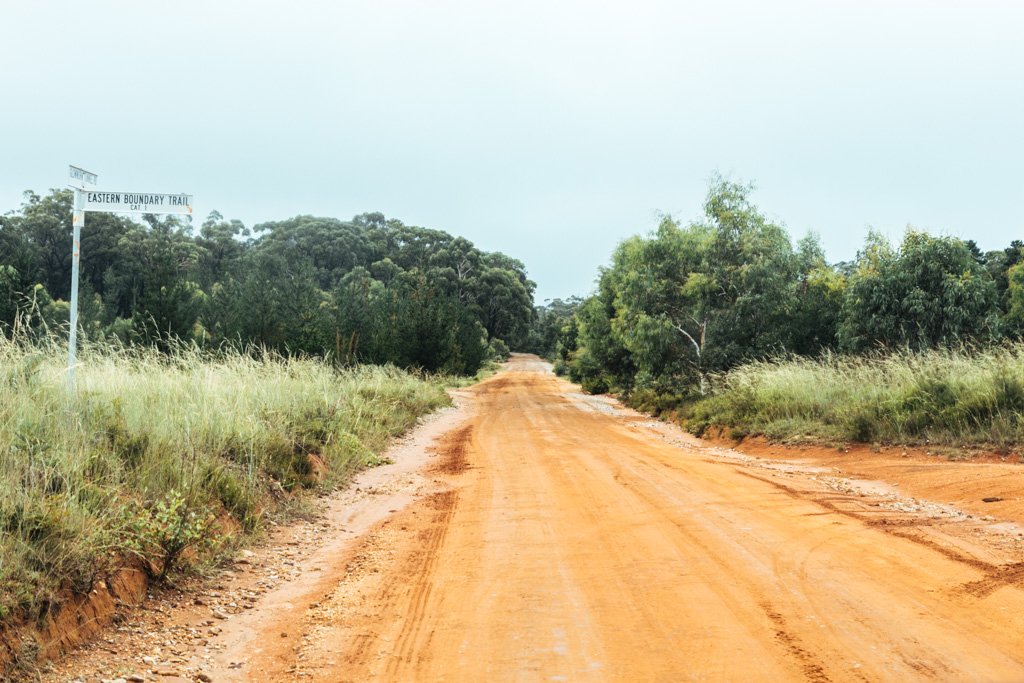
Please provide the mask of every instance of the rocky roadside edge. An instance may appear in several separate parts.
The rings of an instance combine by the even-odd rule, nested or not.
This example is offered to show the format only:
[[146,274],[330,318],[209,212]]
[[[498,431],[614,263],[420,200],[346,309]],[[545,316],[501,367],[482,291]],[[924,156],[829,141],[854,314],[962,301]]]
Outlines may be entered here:
[[[314,513],[287,526],[273,526],[262,542],[251,550],[241,550],[232,562],[207,578],[193,578],[171,586],[150,586],[139,606],[121,605],[99,636],[60,659],[41,663],[37,669],[12,675],[9,680],[33,680],[42,683],[121,683],[214,681],[221,653],[237,648],[245,627],[235,625],[259,619],[260,608],[280,610],[283,596],[315,590],[327,577],[322,557],[352,544],[372,526],[431,489],[430,477],[420,473],[433,456],[429,449],[434,439],[466,421],[472,408],[465,392],[451,391],[454,405],[424,417],[410,433],[396,440],[383,456],[388,463],[359,474],[346,489],[329,493],[316,500]],[[245,661],[229,662],[228,668],[242,670]],[[281,633],[280,637],[298,637],[302,634]]]

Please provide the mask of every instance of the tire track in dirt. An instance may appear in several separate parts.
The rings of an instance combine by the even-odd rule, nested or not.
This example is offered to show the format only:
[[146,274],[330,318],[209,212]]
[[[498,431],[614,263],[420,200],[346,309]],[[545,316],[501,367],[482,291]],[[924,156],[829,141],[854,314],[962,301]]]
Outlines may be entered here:
[[439,461],[429,470],[434,473],[453,475],[461,474],[469,467],[466,454],[472,437],[474,428],[474,424],[468,424],[454,430],[439,439],[439,444],[432,449],[439,457]]
[[[437,511],[429,527],[420,533],[423,550],[412,563],[413,586],[409,613],[395,642],[396,657],[390,661],[386,671],[386,676],[395,676],[400,663],[412,662],[415,657],[414,649],[423,626],[423,619],[432,587],[432,577],[438,558],[438,553],[444,540],[457,504],[458,494],[457,490],[448,490],[431,496],[420,505]],[[468,469],[467,452],[475,426],[470,422],[444,436],[435,450],[440,459],[431,471],[451,476],[461,474]]]
[[775,635],[778,640],[785,648],[793,658],[800,662],[802,670],[807,680],[811,683],[830,683],[831,679],[826,674],[822,666],[818,662],[816,657],[802,646],[800,639],[791,634],[787,628],[786,621],[782,615],[774,610],[769,603],[761,603],[761,608],[776,627]]
[[754,473],[738,470],[738,474],[764,482],[784,492],[792,498],[812,500],[830,513],[842,515],[861,521],[866,525],[894,536],[922,545],[959,563],[973,567],[986,574],[986,578],[965,584],[963,590],[981,598],[1002,586],[1024,586],[1024,563],[999,564],[983,561],[950,547],[941,544],[930,538],[909,532],[940,525],[939,521],[918,515],[904,518],[877,517],[885,512],[868,507],[868,502],[841,496],[821,496],[809,495],[778,481]]
[[1009,586],[1019,586],[1024,585],[1024,563],[1015,563],[1010,565],[996,566],[987,568],[988,575],[984,578],[961,585],[958,590],[978,598],[984,598],[1001,588]]
[[[437,458],[425,468],[433,477],[432,486],[435,490],[367,532],[351,551],[345,575],[305,616],[306,639],[288,657],[286,675],[312,677],[318,680],[362,681],[391,677],[396,667],[415,661],[414,645],[423,635],[423,612],[430,598],[432,589],[431,576],[458,500],[458,492],[449,483],[468,468],[466,449],[474,431],[471,421],[441,436],[429,450]],[[382,653],[377,625],[384,614],[391,615],[386,626],[387,653]],[[323,646],[337,642],[352,643],[343,661]],[[362,605],[382,605],[388,608],[362,609]],[[414,539],[415,543],[399,543],[398,538]]]
[[437,563],[439,550],[444,540],[457,500],[457,494],[455,490],[433,495],[426,504],[440,511],[428,530],[419,534],[424,548],[420,558],[414,562],[414,583],[410,601],[411,607],[395,642],[395,656],[388,664],[386,675],[391,678],[397,674],[401,665],[415,662],[415,648],[424,627],[424,618],[431,592],[433,572]]
[[[469,390],[475,415],[438,438],[412,501],[339,548],[308,602],[289,612],[249,620],[258,649],[247,652],[244,672],[213,669],[214,680],[451,681],[476,680],[675,681],[1009,681],[1024,680],[1020,633],[1024,632],[1024,552],[988,532],[984,523],[928,505],[911,505],[835,483],[834,471],[770,463],[713,449],[598,397],[581,398],[577,388],[552,376],[547,366],[530,357],[515,356],[507,371]],[[296,643],[273,641],[282,626],[303,636]]]

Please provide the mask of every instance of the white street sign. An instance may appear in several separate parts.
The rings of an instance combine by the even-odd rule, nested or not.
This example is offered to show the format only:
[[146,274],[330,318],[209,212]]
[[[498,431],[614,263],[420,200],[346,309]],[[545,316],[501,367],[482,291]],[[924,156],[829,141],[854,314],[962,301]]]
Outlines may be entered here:
[[184,194],[165,194],[88,191],[83,193],[85,197],[84,211],[117,212],[129,212],[159,214],[192,214],[193,195]]
[[69,165],[69,178],[68,185],[77,189],[86,190],[95,188],[97,181],[97,175],[73,165]]
[[77,344],[78,316],[78,298],[81,249],[81,231],[85,223],[86,211],[109,212],[126,212],[160,214],[192,214],[193,195],[184,194],[171,194],[106,192],[96,190],[97,175],[75,166],[69,166],[69,185],[75,189],[72,222],[72,257],[70,307],[70,328],[68,350],[68,391],[74,393]]

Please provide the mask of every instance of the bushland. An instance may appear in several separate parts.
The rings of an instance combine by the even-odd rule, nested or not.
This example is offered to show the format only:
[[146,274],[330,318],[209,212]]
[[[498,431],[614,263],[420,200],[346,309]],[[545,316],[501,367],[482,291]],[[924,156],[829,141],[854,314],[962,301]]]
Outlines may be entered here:
[[442,381],[390,367],[339,368],[315,359],[289,358],[258,350],[209,352],[183,344],[161,353],[149,347],[125,347],[109,343],[87,346],[80,352],[76,392],[66,389],[65,347],[55,341],[22,342],[0,337],[0,615],[45,615],[64,594],[89,590],[95,581],[125,565],[141,567],[157,579],[181,567],[198,567],[230,549],[239,537],[259,532],[268,521],[295,508],[304,490],[338,486],[360,469],[378,462],[389,439],[411,427],[419,416],[449,402]]
[[1024,343],[1009,343],[985,348],[962,347],[915,352],[879,353],[855,356],[828,354],[815,358],[794,357],[751,362],[712,377],[710,396],[680,404],[678,414],[690,430],[699,435],[711,427],[726,428],[731,435],[760,434],[774,440],[812,439],[825,442],[869,442],[929,446],[981,447],[1009,453],[1024,443]]
[[784,225],[750,202],[753,186],[716,176],[711,180],[701,219],[686,223],[665,215],[654,232],[622,241],[598,276],[596,292],[583,301],[555,302],[537,312],[530,340],[556,362],[554,367],[591,393],[614,392],[642,410],[680,415],[698,432],[712,425],[729,427],[735,433],[756,432],[779,438],[810,436],[823,440],[992,446],[1011,450],[1021,443],[1021,343],[1024,339],[1024,243],[1014,239],[1006,248],[983,252],[974,242],[908,228],[899,244],[871,229],[853,262],[829,263],[814,233],[794,243]]

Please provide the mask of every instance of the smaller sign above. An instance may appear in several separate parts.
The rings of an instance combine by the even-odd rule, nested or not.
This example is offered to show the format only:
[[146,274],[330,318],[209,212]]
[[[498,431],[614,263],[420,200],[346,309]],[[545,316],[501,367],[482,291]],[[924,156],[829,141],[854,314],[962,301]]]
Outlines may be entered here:
[[95,189],[98,178],[96,174],[90,172],[75,166],[69,164],[69,178],[68,185],[75,188],[84,190],[89,189]]
[[87,191],[85,195],[84,211],[101,212],[127,212],[161,214],[192,214],[193,196],[188,194],[167,194]]

